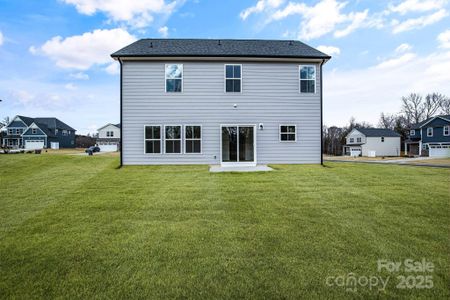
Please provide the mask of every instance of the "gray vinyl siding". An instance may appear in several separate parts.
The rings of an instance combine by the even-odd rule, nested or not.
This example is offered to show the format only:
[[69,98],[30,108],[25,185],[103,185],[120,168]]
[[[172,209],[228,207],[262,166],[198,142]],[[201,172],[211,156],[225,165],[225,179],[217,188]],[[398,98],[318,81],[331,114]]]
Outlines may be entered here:
[[[277,163],[320,163],[321,156],[320,149],[321,136],[320,111],[320,74],[319,65],[316,66],[316,94],[299,94],[299,63],[272,63],[242,62],[242,93],[224,93],[224,64],[229,62],[176,62],[183,63],[183,93],[165,93],[165,80],[164,71],[166,62],[134,62],[128,61],[123,63],[122,120],[123,164],[220,164],[220,124],[235,124],[256,125],[256,159],[258,164]],[[164,145],[161,154],[144,154],[144,129],[145,125],[196,125],[202,125],[202,154],[164,154]],[[293,143],[279,142],[279,128],[281,124],[297,125],[297,142]],[[260,123],[264,124],[264,130],[257,129]],[[232,108],[235,103],[238,108]],[[182,148],[184,152],[184,138]]]

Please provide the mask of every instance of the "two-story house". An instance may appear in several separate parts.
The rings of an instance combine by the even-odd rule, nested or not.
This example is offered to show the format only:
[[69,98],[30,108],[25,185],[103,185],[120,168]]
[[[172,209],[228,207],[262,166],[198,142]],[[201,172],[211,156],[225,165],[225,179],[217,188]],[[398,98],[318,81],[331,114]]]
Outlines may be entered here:
[[343,146],[343,151],[344,155],[357,156],[399,156],[401,151],[401,136],[391,129],[377,128],[354,128],[346,137],[346,145]]
[[109,123],[98,129],[96,143],[100,148],[102,152],[109,151],[117,151],[120,147],[120,132],[121,124],[113,124]]
[[120,62],[121,75],[120,79],[121,155],[121,165],[161,164],[220,164],[224,166],[265,164],[272,163],[290,163],[301,164],[322,162],[322,66],[331,57],[299,41],[277,40],[157,39],[142,39],[114,53],[112,57]]
[[75,134],[76,130],[56,118],[32,118],[18,115],[14,117],[10,123],[5,127],[6,129],[2,144],[4,147],[15,148],[36,149],[49,148],[75,148]]
[[427,119],[414,125],[410,128],[408,138],[405,142],[405,154],[412,156],[448,157],[450,157],[450,115],[439,115]]

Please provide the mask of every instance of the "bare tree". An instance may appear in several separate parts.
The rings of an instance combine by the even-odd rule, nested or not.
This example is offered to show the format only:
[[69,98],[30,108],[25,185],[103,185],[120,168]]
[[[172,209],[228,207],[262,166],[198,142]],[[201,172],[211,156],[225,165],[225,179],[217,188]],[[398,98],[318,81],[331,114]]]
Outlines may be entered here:
[[441,101],[440,108],[440,114],[446,115],[450,115],[450,97],[446,97]]
[[10,123],[10,119],[9,117],[5,117],[1,122],[0,120],[0,129],[6,126]]
[[382,112],[379,120],[378,127],[383,128],[390,129],[394,129],[396,125],[397,117],[396,115]]
[[442,94],[438,93],[433,93],[427,95],[423,104],[424,108],[425,119],[427,119],[435,115],[441,107],[442,102],[446,99],[446,96]]
[[402,108],[402,112],[405,116],[407,119],[409,123],[418,123],[424,119],[424,115],[425,113],[424,111],[423,98],[420,94],[412,93],[406,97],[402,97],[402,101],[403,103]]

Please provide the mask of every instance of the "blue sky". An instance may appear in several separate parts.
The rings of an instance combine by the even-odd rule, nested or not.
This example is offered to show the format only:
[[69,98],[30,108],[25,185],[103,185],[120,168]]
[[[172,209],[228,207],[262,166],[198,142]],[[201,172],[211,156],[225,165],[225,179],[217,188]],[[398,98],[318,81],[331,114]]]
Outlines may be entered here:
[[20,114],[30,116],[56,116],[82,133],[93,132],[103,124],[119,122],[119,78],[117,64],[108,57],[110,53],[142,37],[298,39],[333,56],[324,68],[324,122],[328,125],[344,125],[352,115],[358,120],[376,124],[381,112],[397,112],[400,107],[400,97],[411,92],[427,93],[435,91],[450,95],[450,0],[339,1],[335,0],[300,1],[266,0],[215,1],[209,0],[44,0],[36,1],[16,0],[12,1],[0,0],[0,100],[0,118]]

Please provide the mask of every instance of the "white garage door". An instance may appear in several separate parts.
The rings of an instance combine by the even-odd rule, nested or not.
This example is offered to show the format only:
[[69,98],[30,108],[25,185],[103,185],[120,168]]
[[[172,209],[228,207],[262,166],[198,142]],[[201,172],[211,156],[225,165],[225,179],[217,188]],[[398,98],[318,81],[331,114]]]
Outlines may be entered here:
[[361,154],[361,148],[350,148],[350,155],[353,156],[360,156]]
[[99,145],[100,151],[103,152],[114,152],[118,150],[118,148],[117,144],[115,145]]
[[44,147],[44,141],[40,140],[26,140],[25,143],[25,149],[43,149]]
[[429,156],[432,157],[450,157],[450,145],[434,146],[433,144],[429,149]]

